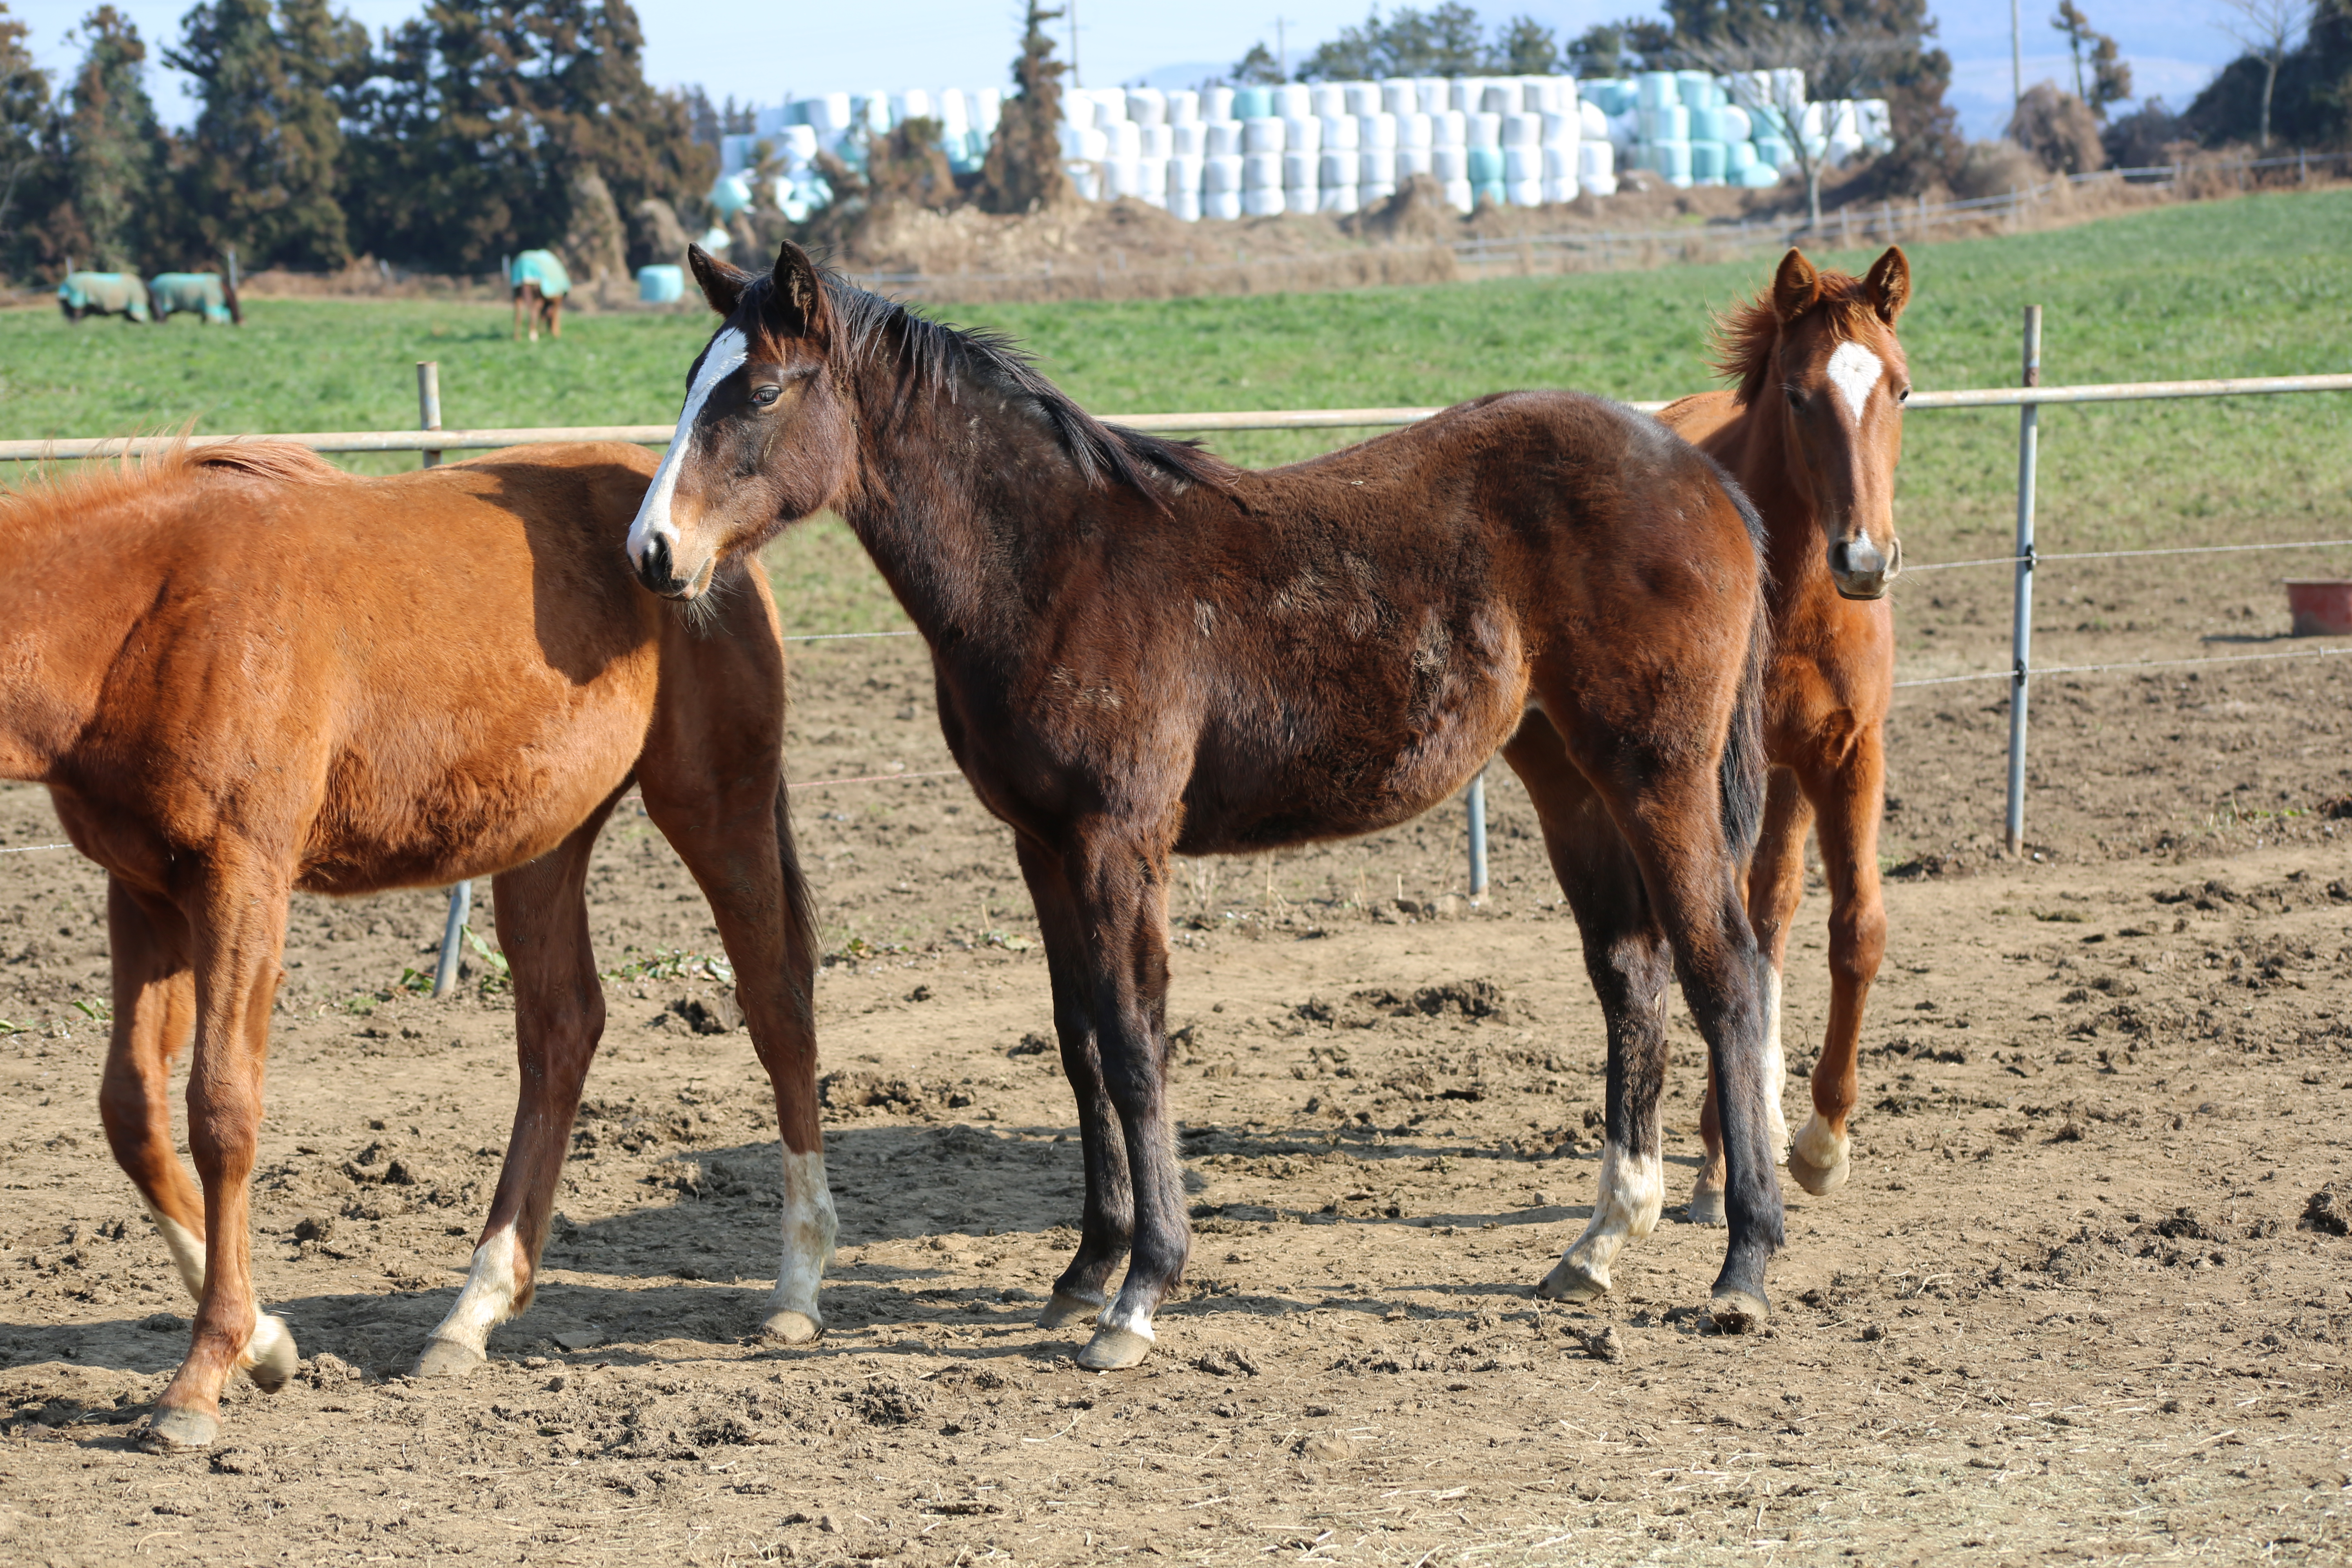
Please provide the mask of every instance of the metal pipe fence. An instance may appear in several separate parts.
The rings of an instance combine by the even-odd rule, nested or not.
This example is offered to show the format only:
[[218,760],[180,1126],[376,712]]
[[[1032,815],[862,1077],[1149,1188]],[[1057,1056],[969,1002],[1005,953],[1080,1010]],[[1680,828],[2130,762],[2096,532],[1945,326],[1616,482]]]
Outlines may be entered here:
[[[2056,562],[2352,545],[2352,539],[2042,553],[2035,544],[2033,506],[2039,456],[2038,408],[2046,405],[2352,391],[2352,374],[2046,386],[2039,384],[2040,306],[2027,310],[2022,384],[2017,387],[1915,392],[1905,405],[1908,412],[2015,406],[2021,410],[2016,549],[2011,556],[1916,564],[1911,573],[2009,564],[2014,571],[2011,668],[1895,681],[1899,689],[2003,679],[2011,682],[2005,833],[2011,854],[2021,851],[2030,691],[2032,592],[2036,566]],[[419,430],[281,434],[267,437],[331,453],[418,451],[429,468],[446,451],[495,449],[550,441],[611,441],[665,447],[675,434],[672,425],[440,429],[437,365],[419,364]],[[1391,428],[1419,423],[1444,410],[1418,407],[1148,413],[1104,416],[1131,428],[1165,433]],[[249,436],[190,436],[0,441],[0,461],[80,460],[204,447],[257,438]],[[2327,657],[2352,649],[2329,647],[2281,653],[2048,667],[2038,673],[2057,675]],[[1465,791],[1471,899],[1482,899],[1488,889],[1484,770]],[[455,979],[457,945],[470,902],[470,884],[453,890],[436,994]],[[914,637],[913,630],[793,635],[788,643]],[[919,773],[805,782],[793,788],[946,775]],[[1653,414],[1668,406],[1665,401],[1635,401],[1627,405]]]

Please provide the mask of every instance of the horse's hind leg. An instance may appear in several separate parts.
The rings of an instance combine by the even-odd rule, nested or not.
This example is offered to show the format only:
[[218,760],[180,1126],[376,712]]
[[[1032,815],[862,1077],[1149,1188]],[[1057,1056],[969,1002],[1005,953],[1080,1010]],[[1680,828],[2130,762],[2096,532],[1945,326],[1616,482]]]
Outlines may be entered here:
[[134,1184],[190,1295],[201,1300],[204,1287],[205,1235],[202,1195],[175,1152],[167,1094],[172,1062],[192,1036],[194,1024],[194,989],[184,916],[169,903],[144,900],[116,879],[108,879],[110,946],[112,963],[112,1030],[99,1098],[102,1124],[117,1163]]
[[[1769,773],[1764,818],[1749,873],[1747,901],[1749,921],[1769,967],[1766,975],[1766,1055],[1764,1069],[1768,1141],[1776,1157],[1786,1152],[1790,1139],[1780,1097],[1785,1079],[1785,1060],[1781,1037],[1783,974],[1791,925],[1803,889],[1803,846],[1812,820],[1812,810],[1790,769],[1774,767]],[[1713,1071],[1710,1064],[1700,1127],[1706,1158],[1695,1184],[1687,1215],[1694,1224],[1724,1225],[1725,1165]]]
[[1553,868],[1579,923],[1588,971],[1603,1010],[1607,1034],[1606,1122],[1598,1190],[1588,1226],[1538,1289],[1546,1299],[1589,1301],[1612,1289],[1612,1261],[1626,1241],[1649,1235],[1658,1221],[1664,1200],[1658,1103],[1667,1056],[1664,996],[1673,975],[1665,942],[1650,911],[1638,866],[1593,790],[1570,760],[1555,730],[1541,713],[1531,713],[1504,752],[1534,799]]
[[1076,1098],[1085,1174],[1085,1195],[1079,1247],[1053,1287],[1052,1298],[1039,1318],[1040,1327],[1055,1328],[1099,1320],[1107,1305],[1109,1276],[1129,1252],[1135,1225],[1134,1200],[1118,1114],[1106,1084],[1094,1025],[1083,922],[1058,857],[1025,837],[1016,836],[1016,851],[1036,910],[1048,962],[1056,1033],[1064,1068]]
[[498,933],[514,991],[520,1082],[517,1106],[501,1173],[464,1289],[446,1318],[433,1330],[415,1366],[416,1375],[462,1375],[484,1362],[490,1329],[528,1307],[581,1092],[604,1024],[604,1005],[587,931],[584,883],[591,849],[614,802],[608,799],[555,850],[492,879]]

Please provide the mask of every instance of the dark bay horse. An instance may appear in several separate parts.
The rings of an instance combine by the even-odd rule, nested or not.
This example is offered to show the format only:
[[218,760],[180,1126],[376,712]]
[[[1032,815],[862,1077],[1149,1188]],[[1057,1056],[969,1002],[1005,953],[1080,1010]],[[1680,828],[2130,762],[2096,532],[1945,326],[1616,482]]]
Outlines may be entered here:
[[[1097,1323],[1079,1362],[1097,1370],[1135,1364],[1151,1347],[1154,1309],[1181,1278],[1190,1237],[1165,1099],[1168,857],[1246,852],[1388,827],[1447,799],[1499,746],[1530,788],[1609,1019],[1608,1142],[1591,1226],[1559,1268],[1602,1280],[1616,1247],[1655,1224],[1664,1193],[1655,1121],[1667,985],[1676,971],[1711,1052],[1728,1146],[1730,1237],[1715,1293],[1718,1321],[1740,1327],[1765,1316],[1764,1267],[1781,1239],[1781,1207],[1763,1119],[1761,970],[1738,886],[1760,793],[1761,566],[1753,515],[1708,460],[1653,422],[1605,401],[1562,393],[1500,395],[1328,458],[1262,474],[1091,418],[997,340],[947,329],[821,272],[788,243],[766,277],[688,254],[721,326],[692,367],[677,431],[629,538],[645,584],[686,600],[789,522],[831,506],[850,523],[931,647],[945,738],[981,799],[1012,827],[1046,946],[1061,1056],[1076,1097],[1088,1184],[1082,1237],[1042,1321]],[[1115,1300],[1107,1286],[1123,1255],[1129,1270]]]
[[[1754,931],[1769,962],[1768,1066],[1774,1148],[1786,1151],[1790,1173],[1810,1194],[1826,1194],[1844,1184],[1849,1170],[1847,1120],[1857,1100],[1856,1061],[1864,1002],[1884,954],[1886,925],[1877,858],[1885,776],[1885,725],[1892,693],[1895,630],[1886,592],[1901,563],[1891,510],[1909,376],[1895,327],[1912,292],[1906,257],[1890,247],[1862,278],[1814,268],[1798,250],[1788,252],[1768,293],[1738,306],[1718,323],[1717,364],[1738,386],[1674,403],[1661,417],[1731,471],[1766,520],[1771,566],[1768,600],[1773,633],[1764,735],[1771,766],[1761,838],[1750,872],[1748,904]],[[1829,949],[1832,996],[1822,1051],[1811,1077],[1813,1114],[1790,1143],[1781,1113],[1780,977],[1803,879],[1807,829],[1815,827],[1831,898]],[[1725,1171],[1712,1100],[1701,1123],[1709,1153],[1690,1202],[1693,1219],[1723,1223]]]
[[[189,1354],[157,1405],[150,1441],[198,1447],[218,1433],[218,1394],[235,1369],[274,1390],[293,1372],[297,1349],[281,1320],[257,1312],[247,1231],[266,1049],[292,889],[348,896],[494,874],[499,934],[512,970],[521,1080],[511,1139],[466,1288],[427,1344],[419,1371],[455,1373],[480,1363],[490,1327],[527,1305],[579,1094],[604,1019],[583,891],[596,832],[630,781],[708,897],[736,970],[752,1041],[776,1088],[784,1152],[784,1253],[768,1328],[793,1340],[817,1332],[816,1289],[835,1234],[814,1110],[811,933],[781,788],[783,658],[772,605],[757,571],[731,571],[699,626],[629,580],[620,552],[653,463],[635,446],[541,447],[389,479],[351,478],[296,447],[252,442],[173,454],[0,499],[0,777],[46,784],[74,844],[108,871],[114,1017],[100,1104],[107,1135],[198,1301]],[[173,1057],[192,1038],[187,1129],[202,1194],[175,1157],[166,1091]]]

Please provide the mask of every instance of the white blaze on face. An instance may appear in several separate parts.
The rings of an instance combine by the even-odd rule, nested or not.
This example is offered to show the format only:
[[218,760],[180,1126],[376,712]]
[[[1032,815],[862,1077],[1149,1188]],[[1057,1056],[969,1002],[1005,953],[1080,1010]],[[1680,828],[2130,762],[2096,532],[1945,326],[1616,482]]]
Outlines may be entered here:
[[748,341],[743,332],[730,326],[722,330],[709,344],[699,371],[689,389],[672,440],[633,523],[627,541],[627,552],[633,565],[641,565],[646,546],[656,533],[674,542],[679,536],[670,518],[670,507],[680,467],[687,457],[696,422],[714,388],[748,362]]
[[835,1208],[830,1194],[822,1150],[795,1154],[787,1148],[782,1154],[782,1248],[777,1285],[766,1310],[768,1318],[784,1311],[797,1312],[821,1325],[818,1298],[822,1278],[833,1254],[837,1230]]
[[1885,372],[1884,363],[1877,354],[1858,342],[1851,341],[1841,343],[1830,358],[1826,371],[1832,385],[1856,425],[1861,422],[1870,392],[1877,385]]
[[1604,1142],[1597,1196],[1587,1229],[1567,1251],[1565,1258],[1605,1289],[1612,1284],[1611,1263],[1626,1240],[1644,1237],[1654,1231],[1663,1208],[1664,1192],[1662,1162],[1657,1154],[1635,1154],[1612,1142]]
[[510,1317],[520,1284],[517,1267],[520,1252],[517,1237],[510,1225],[490,1235],[475,1249],[468,1279],[456,1304],[429,1337],[464,1345],[478,1355],[484,1352],[489,1330]]

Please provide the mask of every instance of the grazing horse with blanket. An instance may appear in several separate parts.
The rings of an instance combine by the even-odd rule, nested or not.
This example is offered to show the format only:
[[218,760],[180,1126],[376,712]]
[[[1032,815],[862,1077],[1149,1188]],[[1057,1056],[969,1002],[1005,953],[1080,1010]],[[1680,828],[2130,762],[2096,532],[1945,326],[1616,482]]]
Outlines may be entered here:
[[[818,1332],[816,1290],[835,1229],[817,1141],[811,999],[814,951],[782,788],[782,651],[773,607],[757,568],[733,569],[706,614],[684,616],[631,581],[620,552],[654,463],[643,448],[615,445],[535,447],[393,478],[357,479],[289,445],[249,442],[173,453],[0,499],[0,777],[44,783],[75,846],[107,870],[114,1021],[100,1099],[105,1132],[198,1302],[188,1355],[157,1403],[149,1440],[165,1447],[203,1446],[218,1433],[218,1395],[235,1370],[273,1391],[294,1371],[297,1351],[284,1322],[257,1310],[247,1233],[268,1029],[293,889],[348,896],[494,875],[498,932],[511,971],[521,1080],[510,1142],[464,1291],[426,1344],[420,1373],[459,1373],[481,1363],[489,1328],[528,1304],[576,1107],[604,1016],[583,891],[596,832],[631,783],[707,896],[734,967],[753,1045],[777,1089],[786,1194],[785,1254],[766,1327],[789,1341]],[[173,1057],[192,1040],[186,1131],[202,1192],[176,1158],[166,1092]]]
[[153,314],[159,323],[176,312],[191,313],[205,324],[243,324],[241,307],[236,289],[216,273],[164,273],[148,282]]
[[[1747,894],[1750,921],[1769,963],[1768,1081],[1772,1085],[1773,1141],[1798,1183],[1816,1195],[1841,1188],[1849,1173],[1847,1120],[1858,1100],[1857,1057],[1864,1002],[1884,954],[1886,925],[1876,856],[1885,781],[1885,730],[1894,676],[1894,622],[1886,594],[1902,563],[1892,506],[1909,375],[1895,328],[1912,290],[1904,251],[1889,247],[1863,278],[1817,269],[1796,249],[1786,254],[1767,293],[1738,306],[1718,323],[1717,364],[1738,386],[1676,401],[1661,418],[1727,468],[1757,504],[1769,530],[1773,652],[1767,680],[1766,744],[1771,765],[1763,826]],[[1791,1143],[1780,1112],[1781,980],[1793,918],[1802,893],[1804,838],[1815,828],[1830,896],[1831,1006],[1822,1052],[1811,1078],[1812,1114]],[[1725,1171],[1712,1097],[1701,1121],[1707,1153],[1690,1202],[1694,1220],[1722,1224]]]
[[65,321],[76,324],[89,316],[119,315],[130,321],[147,323],[151,321],[150,295],[146,283],[133,273],[76,271],[68,273],[58,288],[58,296]]
[[560,338],[562,307],[572,286],[562,261],[552,253],[544,249],[526,251],[516,257],[509,271],[515,318],[514,337],[522,340],[527,321],[530,340],[536,342],[542,321],[551,337]]
[[1561,392],[1496,395],[1342,452],[1263,473],[1093,419],[998,340],[950,330],[822,272],[788,243],[766,277],[688,254],[720,327],[691,367],[677,430],[630,535],[629,552],[646,587],[688,601],[791,521],[831,507],[856,533],[932,649],[944,736],[980,799],[1011,827],[1044,935],[1063,1062],[1076,1096],[1087,1183],[1082,1237],[1042,1321],[1095,1325],[1080,1365],[1132,1366],[1151,1348],[1155,1309],[1181,1278],[1190,1237],[1166,1092],[1169,856],[1248,853],[1392,826],[1450,797],[1500,748],[1528,785],[1609,1020],[1608,1141],[1591,1225],[1560,1266],[1588,1275],[1658,1218],[1663,1190],[1656,1118],[1668,986],[1677,973],[1722,1089],[1731,1233],[1714,1299],[1717,1322],[1741,1328],[1767,1315],[1763,1272],[1783,1230],[1764,1116],[1761,971],[1738,887],[1760,791],[1761,563],[1754,515],[1703,455],[1622,405]]

